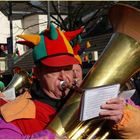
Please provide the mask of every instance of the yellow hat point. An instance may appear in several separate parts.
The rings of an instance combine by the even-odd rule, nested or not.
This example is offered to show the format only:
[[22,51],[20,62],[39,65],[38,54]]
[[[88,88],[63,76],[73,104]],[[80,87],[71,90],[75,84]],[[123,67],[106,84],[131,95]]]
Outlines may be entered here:
[[18,35],[17,37],[21,38],[34,44],[34,45],[38,45],[40,41],[40,36],[38,35]]
[[80,65],[82,65],[82,61],[80,56],[78,55],[74,55],[74,57],[78,60]]

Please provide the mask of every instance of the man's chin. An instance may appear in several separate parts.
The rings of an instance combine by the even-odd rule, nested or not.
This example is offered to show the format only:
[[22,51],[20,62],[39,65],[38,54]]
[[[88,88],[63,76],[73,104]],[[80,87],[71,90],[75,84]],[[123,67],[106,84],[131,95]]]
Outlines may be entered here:
[[48,94],[49,97],[53,99],[61,99],[61,96],[60,96],[53,94]]
[[66,96],[62,93],[60,94],[54,95],[53,99],[54,97],[54,99],[58,99],[58,100],[63,98],[63,96]]
[[61,92],[58,94],[59,93],[51,95],[49,96],[54,99],[59,99],[57,100],[64,98],[68,95],[69,91],[70,90],[66,90],[66,91]]

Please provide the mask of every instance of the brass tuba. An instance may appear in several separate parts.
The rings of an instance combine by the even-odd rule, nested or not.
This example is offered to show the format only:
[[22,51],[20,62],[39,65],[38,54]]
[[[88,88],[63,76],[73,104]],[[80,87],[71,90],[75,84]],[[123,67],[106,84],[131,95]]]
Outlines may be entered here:
[[30,87],[30,86],[32,83],[33,82],[31,77],[28,72],[22,69],[19,69],[18,71],[14,73],[14,75],[12,79],[5,89],[3,90],[7,90],[14,87],[15,89],[16,94],[18,94],[18,92],[21,88],[26,87],[26,88]]
[[[123,86],[125,82],[137,72],[140,68],[140,24],[139,26],[140,20],[140,11],[133,7],[127,5],[121,4],[116,4],[111,7],[109,11],[109,18],[112,25],[115,31],[102,54],[99,59],[96,63],[91,69],[83,81],[81,88],[87,88],[96,87],[104,85],[114,84],[119,83]],[[62,109],[50,124],[47,128],[60,136],[65,135],[71,139],[84,139],[99,138],[104,139],[111,133],[108,131],[104,131],[101,138],[98,134],[106,122],[106,121],[94,119],[82,122],[79,121],[79,116],[78,111],[80,103],[81,96],[82,95],[75,91],[63,107]]]

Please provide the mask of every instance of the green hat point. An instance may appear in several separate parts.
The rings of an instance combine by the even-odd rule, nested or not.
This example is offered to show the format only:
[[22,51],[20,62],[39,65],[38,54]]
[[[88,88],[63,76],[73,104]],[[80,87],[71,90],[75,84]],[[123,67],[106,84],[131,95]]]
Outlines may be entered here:
[[50,23],[50,34],[49,35],[50,39],[55,40],[58,38],[58,34],[56,30],[56,29],[52,23]]

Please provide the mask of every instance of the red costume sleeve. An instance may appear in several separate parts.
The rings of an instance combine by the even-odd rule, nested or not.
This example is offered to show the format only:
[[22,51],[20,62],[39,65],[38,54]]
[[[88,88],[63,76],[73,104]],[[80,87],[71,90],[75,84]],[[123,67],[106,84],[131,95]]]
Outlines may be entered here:
[[22,132],[24,134],[30,134],[30,135],[38,131],[45,129],[51,120],[52,120],[56,113],[55,109],[53,108],[49,105],[41,102],[35,101],[34,101],[36,108],[36,118],[32,119],[34,118],[28,119],[20,119],[12,121],[12,123],[16,125]]

